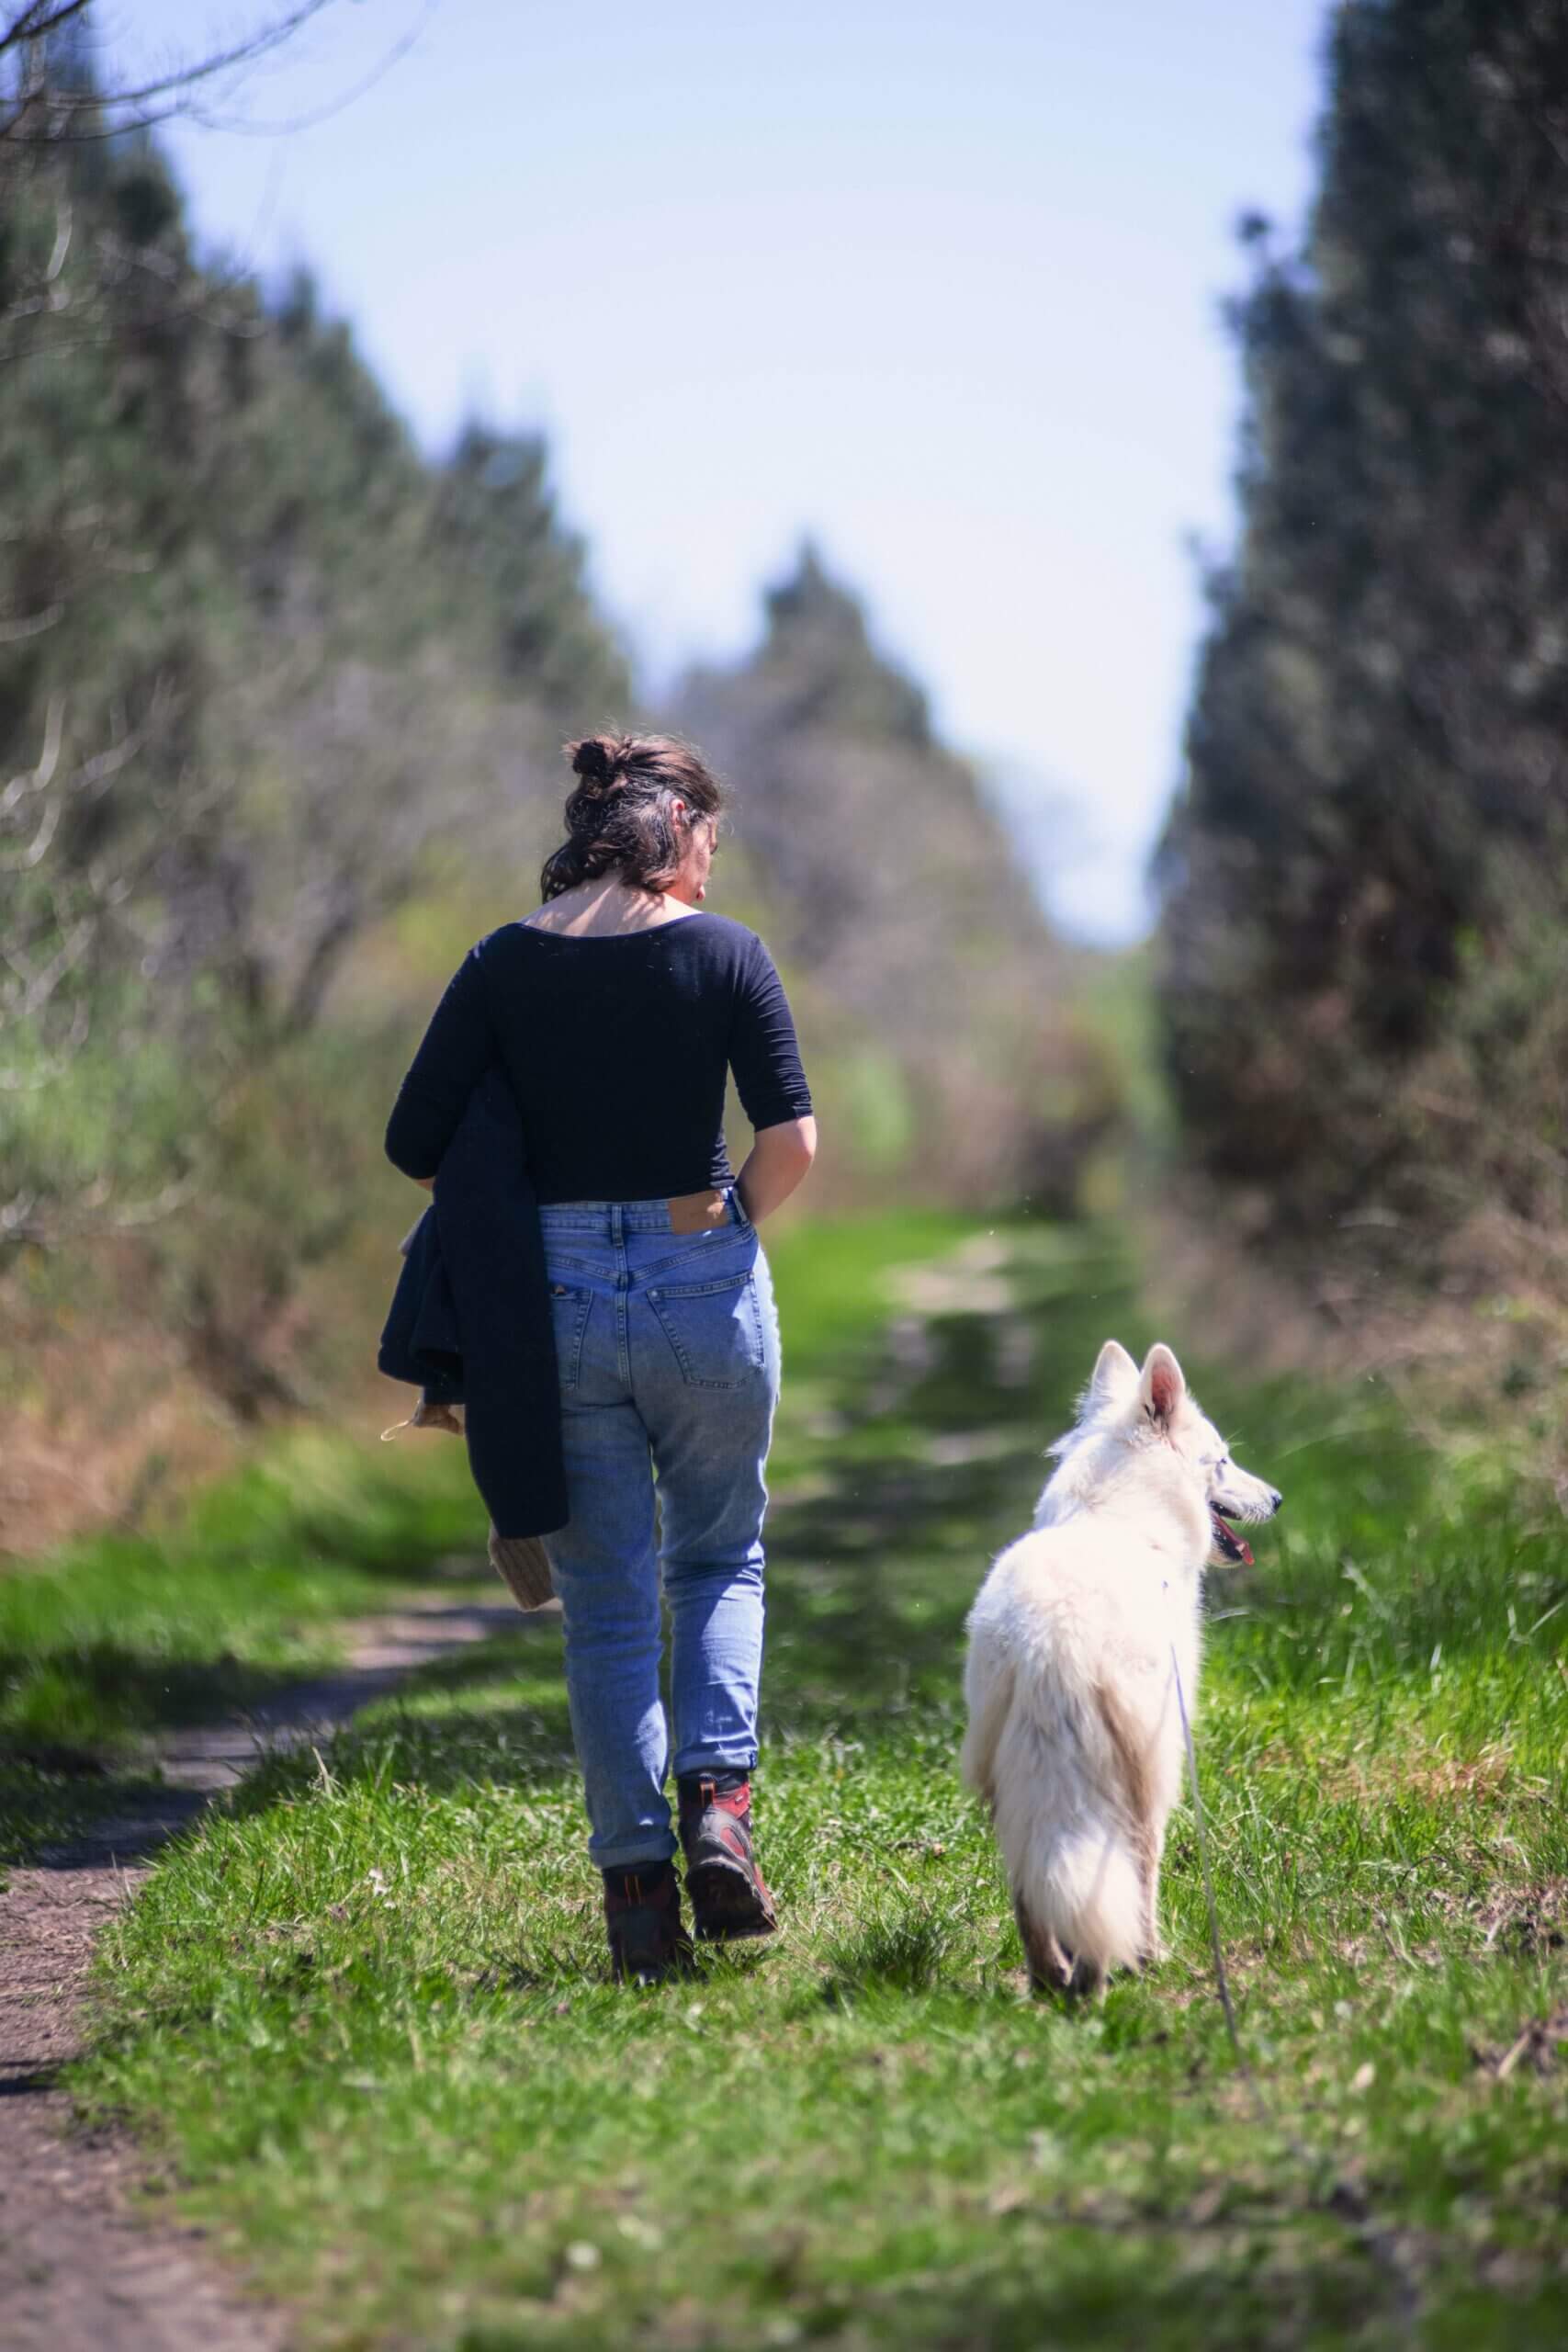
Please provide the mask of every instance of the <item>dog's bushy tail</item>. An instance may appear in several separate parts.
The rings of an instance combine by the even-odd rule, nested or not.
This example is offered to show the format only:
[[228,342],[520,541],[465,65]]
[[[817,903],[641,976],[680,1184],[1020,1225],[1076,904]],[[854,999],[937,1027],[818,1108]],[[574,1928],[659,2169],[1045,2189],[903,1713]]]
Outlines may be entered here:
[[1080,1981],[1101,1978],[1116,1967],[1136,1967],[1145,1957],[1147,1904],[1142,1862],[1122,1806],[1105,1802],[1103,1777],[1084,1770],[1087,1759],[1072,1739],[1050,1738],[1021,1710],[1015,1709],[998,1742],[994,1783],[995,1826],[1020,1917],[1030,1920],[1043,1941],[1051,1938],[1079,1965]]
[[1029,1841],[1016,1873],[1009,1861],[1018,1907],[1049,1935],[1077,1964],[1079,1982],[1101,1980],[1116,1968],[1135,1968],[1144,1961],[1145,1899],[1137,1864],[1116,1828],[1110,1825],[1096,1834],[1070,1834],[1047,1844],[1037,1836]]

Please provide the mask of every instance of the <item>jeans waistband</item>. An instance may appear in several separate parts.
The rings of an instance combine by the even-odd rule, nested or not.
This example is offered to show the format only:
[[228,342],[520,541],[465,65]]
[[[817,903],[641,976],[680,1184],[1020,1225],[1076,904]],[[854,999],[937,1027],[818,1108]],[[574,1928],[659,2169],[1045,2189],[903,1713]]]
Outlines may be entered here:
[[[546,1234],[567,1232],[598,1234],[612,1239],[619,1232],[671,1232],[668,1197],[655,1199],[619,1202],[582,1201],[541,1204],[538,1211],[541,1230]],[[725,1187],[728,1223],[744,1228],[749,1223],[734,1186]]]

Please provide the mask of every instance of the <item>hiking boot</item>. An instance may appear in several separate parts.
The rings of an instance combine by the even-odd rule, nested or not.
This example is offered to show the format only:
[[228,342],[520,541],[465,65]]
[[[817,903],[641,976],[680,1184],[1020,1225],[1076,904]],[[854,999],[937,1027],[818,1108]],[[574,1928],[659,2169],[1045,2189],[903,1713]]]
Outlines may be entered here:
[[686,1866],[686,1880],[697,1938],[705,1940],[727,1940],[768,1936],[777,1929],[773,1901],[754,1860],[750,1826],[750,1790],[749,1777],[737,1771],[682,1776],[678,1782],[679,1806],[678,1829]]
[[609,1871],[604,1873],[604,1913],[615,1980],[651,1984],[688,1972],[694,1962],[693,1946],[682,1923],[679,1883],[672,1866],[666,1862]]

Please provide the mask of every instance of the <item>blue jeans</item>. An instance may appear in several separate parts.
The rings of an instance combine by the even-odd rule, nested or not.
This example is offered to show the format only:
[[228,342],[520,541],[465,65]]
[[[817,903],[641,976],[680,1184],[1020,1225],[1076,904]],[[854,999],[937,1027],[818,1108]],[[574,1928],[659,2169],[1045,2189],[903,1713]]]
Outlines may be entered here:
[[[779,1341],[771,1280],[756,1231],[732,1192],[726,1222],[696,1233],[672,1233],[665,1201],[558,1204],[540,1208],[559,1373],[570,1521],[545,1541],[564,1614],[566,1684],[592,1830],[590,1855],[600,1869],[665,1859],[675,1852],[665,1776],[754,1766],[763,1617],[763,1472],[779,1385]],[[671,1624],[671,1725],[660,1702],[660,1571]]]

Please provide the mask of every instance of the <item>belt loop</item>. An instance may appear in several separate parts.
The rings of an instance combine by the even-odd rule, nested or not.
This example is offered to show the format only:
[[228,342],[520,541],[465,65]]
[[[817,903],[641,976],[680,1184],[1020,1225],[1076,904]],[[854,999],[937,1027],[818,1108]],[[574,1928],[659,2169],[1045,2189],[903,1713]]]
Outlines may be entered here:
[[623,1205],[618,1202],[610,1204],[611,1233],[612,1241],[618,1247],[622,1245],[624,1240],[624,1219]]

